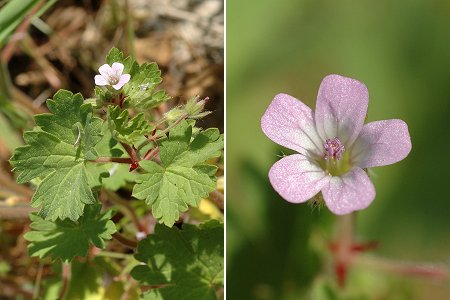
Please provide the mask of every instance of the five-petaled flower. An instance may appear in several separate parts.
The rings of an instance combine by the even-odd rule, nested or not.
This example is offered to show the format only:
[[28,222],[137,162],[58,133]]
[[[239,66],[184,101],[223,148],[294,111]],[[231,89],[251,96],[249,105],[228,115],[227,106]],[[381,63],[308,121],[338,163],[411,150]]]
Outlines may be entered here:
[[368,91],[364,84],[356,80],[336,75],[329,75],[323,79],[318,93],[315,113],[307,106],[300,101],[286,94],[277,94],[263,116],[261,122],[262,131],[273,141],[300,153],[284,157],[273,165],[269,172],[269,179],[275,190],[286,200],[293,203],[306,202],[321,191],[326,205],[335,214],[342,215],[366,208],[375,199],[375,189],[364,168],[393,164],[405,158],[411,150],[411,141],[406,123],[397,119],[378,121],[364,124],[368,106]]
[[116,90],[121,89],[131,78],[130,74],[122,74],[124,69],[124,65],[122,63],[114,62],[111,67],[107,64],[102,65],[99,69],[100,75],[95,75],[95,84],[99,86],[103,86],[110,85]]

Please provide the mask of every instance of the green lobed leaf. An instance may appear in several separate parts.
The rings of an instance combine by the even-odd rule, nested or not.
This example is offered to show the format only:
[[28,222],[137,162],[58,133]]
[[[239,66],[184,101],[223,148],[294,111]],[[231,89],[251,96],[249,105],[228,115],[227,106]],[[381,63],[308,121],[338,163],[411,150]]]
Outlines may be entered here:
[[43,178],[32,199],[32,206],[41,208],[39,215],[47,219],[52,220],[68,218],[75,222],[82,214],[85,204],[92,204],[97,202],[90,188],[85,164],[85,160],[94,160],[98,155],[95,146],[101,139],[102,120],[93,116],[91,104],[83,104],[83,97],[79,94],[73,94],[65,90],[61,90],[55,94],[53,100],[48,100],[47,104],[51,113],[42,114],[35,116],[36,126],[33,131],[25,132],[24,137],[26,145],[16,149],[14,154],[10,160],[14,172],[18,174],[17,182],[24,183],[37,178]]
[[217,299],[215,291],[223,286],[223,260],[224,248],[223,243],[224,239],[223,224],[217,221],[212,221],[196,226],[184,223],[181,230],[175,227],[171,228],[157,224],[154,234],[139,242],[135,258],[146,265],[135,266],[130,275],[144,285],[157,286],[142,296],[143,299],[164,300],[182,300],[186,299],[207,300]]
[[102,119],[92,117],[92,105],[83,103],[84,100],[82,94],[73,94],[71,91],[61,90],[54,95],[53,99],[46,100],[47,105],[51,113],[40,114],[35,116],[36,125],[40,127],[43,131],[52,133],[62,141],[74,145],[78,137],[79,130],[78,126],[81,126],[81,129],[87,129],[90,134],[96,134],[93,136],[87,136],[86,146],[91,147],[102,138],[100,134]]
[[78,219],[83,214],[83,210],[86,204],[93,204],[97,202],[89,185],[85,163],[80,163],[68,168],[58,168],[47,176],[39,185],[32,199],[32,207],[41,207],[39,214],[42,217],[49,220],[64,219],[68,218],[74,221]]
[[216,183],[215,174],[218,168],[204,163],[207,159],[220,156],[223,145],[223,137],[217,129],[209,129],[198,134],[191,143],[192,127],[185,120],[172,129],[168,138],[159,142],[159,150],[162,166],[152,161],[141,161],[140,166],[146,173],[137,176],[136,183],[133,189],[133,196],[138,199],[145,200],[147,204],[151,206],[153,216],[170,228],[179,217],[179,213],[188,210],[188,205],[197,207],[201,197],[207,197],[215,188]]
[[128,111],[127,109],[122,110],[119,106],[110,106],[108,109],[107,115],[109,127],[113,137],[118,141],[128,144],[135,144],[142,140],[144,135],[149,133],[155,128],[149,124],[145,118],[144,113],[141,112],[134,117],[130,119]]
[[[111,65],[115,62],[122,62],[122,64],[124,60],[124,56],[122,52],[118,49],[114,47],[108,52],[108,53],[106,57],[106,63],[110,65]],[[130,68],[126,69],[123,71],[127,71],[126,74],[129,70],[129,69]]]
[[124,92],[127,96],[124,103],[130,107],[145,109],[154,107],[172,98],[166,94],[164,90],[155,91],[155,88],[162,82],[161,73],[156,63],[145,63],[139,66],[139,70],[134,74],[132,74],[131,80],[124,88]]
[[104,248],[105,244],[104,240],[108,240],[112,238],[112,234],[116,232],[115,224],[110,220],[114,212],[110,210],[104,213],[100,213],[101,204],[85,205],[83,216],[76,222],[68,220],[57,220],[54,222],[45,220],[35,213],[30,214],[30,218],[32,222],[30,226],[32,230],[24,235],[25,239],[29,242],[28,248],[30,256],[37,256],[41,258],[49,256],[54,260],[59,258],[63,261],[70,261],[76,256],[80,256],[85,257],[90,246],[93,245],[99,248]]

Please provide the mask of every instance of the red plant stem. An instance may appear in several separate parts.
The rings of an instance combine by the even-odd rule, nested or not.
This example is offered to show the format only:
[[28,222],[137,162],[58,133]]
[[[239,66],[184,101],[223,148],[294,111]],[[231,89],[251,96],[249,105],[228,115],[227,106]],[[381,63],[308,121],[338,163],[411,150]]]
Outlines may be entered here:
[[133,163],[133,160],[130,158],[109,157],[108,157],[100,157],[95,160],[93,160],[90,162],[103,163],[113,162],[120,163],[124,163],[129,164]]
[[168,127],[163,130],[157,135],[150,137],[150,140],[155,140],[158,138],[163,136],[164,135],[177,125],[182,121],[188,117],[188,114],[183,114],[173,123],[168,126]]
[[63,285],[61,290],[59,299],[64,299],[66,295],[71,277],[71,264],[69,263],[63,263],[62,266],[62,273]]
[[377,241],[373,241],[371,242],[354,244],[352,247],[352,251],[357,252],[364,252],[370,250],[372,250],[378,248],[379,244]]
[[122,93],[120,93],[119,98],[119,107],[122,108],[123,108],[124,101],[125,97]]
[[377,257],[373,256],[365,255],[363,256],[359,256],[354,259],[354,264],[360,266],[367,267],[380,270],[413,277],[419,277],[444,281],[448,280],[450,276],[449,271],[447,266],[429,263],[424,263],[404,262]]
[[344,215],[339,217],[338,222],[337,236],[334,243],[335,251],[333,252],[334,256],[334,266],[337,279],[338,283],[341,288],[345,287],[346,278],[348,273],[347,271],[351,263],[353,256],[353,245],[354,237],[353,239],[354,230],[355,216],[353,212],[352,214]]
[[176,121],[163,130],[158,133],[158,135],[155,135],[153,134],[149,137],[146,136],[147,138],[148,139],[138,146],[137,150],[139,150],[141,149],[150,143],[155,141],[160,138],[167,133],[173,128],[177,125],[182,121],[188,117],[188,115],[186,114],[181,115]]
[[363,243],[359,244],[354,242],[354,237],[355,213],[339,217],[338,230],[336,240],[329,244],[329,248],[333,255],[335,272],[339,286],[344,289],[348,271],[351,265],[357,265],[361,267],[381,270],[401,275],[438,280],[445,282],[450,278],[450,273],[448,266],[429,263],[400,262],[396,260],[389,259],[366,255],[361,255],[361,252],[376,248],[379,244],[376,242]]
[[121,234],[119,232],[115,232],[117,233],[112,234],[112,237],[125,246],[129,248],[133,249],[137,248],[137,241],[129,239],[125,237]]
[[156,148],[149,150],[145,155],[143,159],[146,160],[150,160],[154,157],[159,153],[159,149],[157,146]]
[[132,163],[138,163],[139,161],[139,159],[136,152],[136,149],[125,143],[121,142],[121,144],[125,150],[129,155],[132,161]]

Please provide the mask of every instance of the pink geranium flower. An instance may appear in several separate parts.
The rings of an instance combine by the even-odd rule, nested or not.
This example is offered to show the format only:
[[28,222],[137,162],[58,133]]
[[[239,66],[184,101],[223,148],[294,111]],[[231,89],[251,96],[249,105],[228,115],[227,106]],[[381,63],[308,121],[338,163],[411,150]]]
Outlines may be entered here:
[[364,125],[368,104],[368,91],[364,84],[356,80],[336,75],[329,75],[323,79],[318,92],[315,114],[309,107],[293,97],[285,94],[277,94],[261,119],[262,130],[274,142],[298,152],[299,154],[289,155],[276,162],[269,171],[269,179],[275,190],[286,200],[293,203],[302,203],[314,197],[317,193],[322,192],[325,203],[334,214],[341,215],[366,208],[375,198],[375,189],[365,170],[366,168],[392,164],[405,158],[411,150],[411,141],[406,123],[397,119],[372,122]]
[[99,69],[100,75],[95,75],[95,85],[102,86],[111,85],[114,89],[118,90],[122,88],[131,78],[130,74],[122,74],[124,69],[124,65],[122,63],[114,62],[111,67],[107,64],[102,65]]

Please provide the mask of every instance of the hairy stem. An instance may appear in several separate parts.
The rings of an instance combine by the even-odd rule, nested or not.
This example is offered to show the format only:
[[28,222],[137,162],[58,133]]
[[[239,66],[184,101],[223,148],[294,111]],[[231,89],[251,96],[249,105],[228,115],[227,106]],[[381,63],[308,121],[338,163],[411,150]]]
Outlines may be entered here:
[[159,153],[159,148],[157,147],[153,149],[148,151],[143,158],[145,160],[150,160],[154,157]]
[[417,263],[413,262],[403,262],[396,260],[378,257],[370,255],[361,255],[361,252],[372,249],[377,247],[378,243],[372,242],[360,244],[355,242],[354,238],[355,218],[355,213],[345,215],[338,218],[338,224],[337,233],[335,241],[330,244],[330,248],[334,258],[334,265],[337,279],[340,287],[344,289],[347,272],[351,265],[357,265],[365,268],[385,271],[401,275],[413,277],[420,277],[442,281],[447,281],[450,277],[448,266],[435,264],[424,262]]
[[435,279],[441,281],[445,281],[449,279],[449,273],[448,266],[441,265],[424,262],[417,263],[411,262],[403,262],[396,260],[389,259],[367,255],[362,255],[364,256],[359,256],[354,259],[354,263],[360,266],[367,267],[406,276],[427,278],[430,279]]
[[343,289],[345,286],[346,278],[348,269],[351,263],[353,256],[353,251],[352,251],[354,239],[355,213],[344,215],[338,217],[337,235],[335,240],[334,259],[334,265],[335,271],[339,286]]
[[150,139],[156,140],[156,139],[161,137],[167,133],[176,126],[182,121],[188,117],[188,114],[183,114],[173,123],[168,126],[168,127],[163,130],[159,132],[159,134],[152,137]]
[[137,150],[139,151],[144,147],[150,143],[153,142],[162,137],[177,125],[182,121],[188,117],[188,114],[184,114],[178,118],[175,122],[171,124],[166,128],[158,133],[157,135],[153,135],[149,137],[148,138],[148,139],[138,146]]
[[121,142],[122,147],[123,147],[130,157],[132,162],[132,163],[136,163],[140,160],[138,156],[137,157],[137,152],[135,148],[125,143]]

